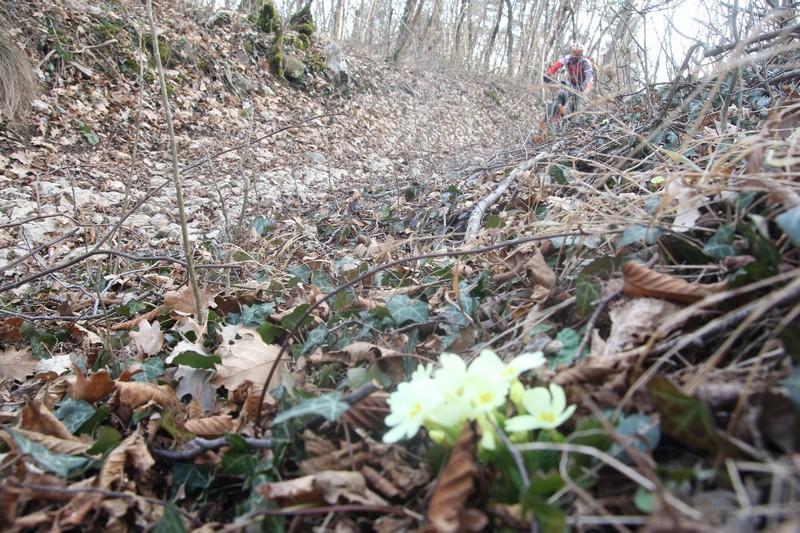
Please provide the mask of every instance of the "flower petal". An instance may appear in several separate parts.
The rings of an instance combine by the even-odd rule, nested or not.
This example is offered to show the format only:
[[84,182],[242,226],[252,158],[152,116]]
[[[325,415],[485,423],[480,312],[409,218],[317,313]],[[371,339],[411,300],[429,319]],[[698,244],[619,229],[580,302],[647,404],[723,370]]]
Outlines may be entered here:
[[505,366],[499,356],[493,350],[483,350],[476,359],[471,362],[468,369],[469,374],[483,377],[488,376],[499,375],[504,370]]
[[539,428],[540,424],[536,417],[528,415],[519,415],[506,420],[505,427],[508,432],[516,432],[527,431]]
[[567,407],[565,411],[559,415],[557,420],[556,427],[559,426],[571,417],[574,412],[576,408],[576,405],[572,405]]
[[412,432],[409,436],[409,428],[406,424],[401,424],[384,433],[383,440],[386,443],[394,443],[404,438],[413,437],[416,431]]
[[538,387],[526,390],[522,398],[522,402],[527,412],[531,414],[550,409],[551,397],[550,393],[545,387]]
[[524,353],[516,357],[509,362],[508,367],[513,368],[514,374],[512,377],[516,377],[523,372],[544,365],[546,361],[543,353],[539,351],[540,352]]
[[552,396],[552,400],[551,404],[552,410],[556,413],[560,413],[565,410],[566,404],[566,399],[564,390],[559,384],[552,383],[549,387],[550,393]]

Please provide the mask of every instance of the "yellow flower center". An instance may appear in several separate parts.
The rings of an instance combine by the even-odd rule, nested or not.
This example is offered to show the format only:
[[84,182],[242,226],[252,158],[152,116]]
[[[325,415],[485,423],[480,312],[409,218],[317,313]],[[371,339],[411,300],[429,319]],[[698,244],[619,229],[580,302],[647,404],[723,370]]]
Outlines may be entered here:
[[503,377],[507,377],[515,375],[516,373],[515,369],[513,367],[509,365],[501,372],[501,376]]
[[413,404],[413,408],[412,408],[410,413],[410,417],[415,417],[421,412],[422,408],[421,404],[420,402],[416,402]]
[[549,423],[555,423],[556,419],[556,417],[554,413],[550,412],[544,412],[539,414],[539,418],[543,421]]
[[493,398],[493,397],[492,393],[487,391],[482,393],[478,396],[478,401],[483,404],[491,402]]

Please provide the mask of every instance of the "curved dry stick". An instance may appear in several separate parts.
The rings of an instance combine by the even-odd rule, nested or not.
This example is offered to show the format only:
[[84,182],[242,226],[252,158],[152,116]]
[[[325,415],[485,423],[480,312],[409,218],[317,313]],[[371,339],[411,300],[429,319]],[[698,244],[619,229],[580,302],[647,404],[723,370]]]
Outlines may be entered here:
[[[170,450],[158,448],[151,448],[151,451],[156,455],[163,458],[173,460],[186,460],[193,459],[208,451],[231,445],[231,443],[224,437],[213,439],[208,439],[197,437],[187,442],[184,449],[176,450]],[[247,445],[252,448],[271,448],[273,443],[271,439],[260,439],[247,437],[243,437]]]
[[469,242],[475,239],[480,229],[483,216],[487,209],[494,204],[516,179],[520,175],[529,169],[533,165],[533,160],[524,163],[516,168],[488,195],[477,203],[470,216],[466,231],[465,242]]

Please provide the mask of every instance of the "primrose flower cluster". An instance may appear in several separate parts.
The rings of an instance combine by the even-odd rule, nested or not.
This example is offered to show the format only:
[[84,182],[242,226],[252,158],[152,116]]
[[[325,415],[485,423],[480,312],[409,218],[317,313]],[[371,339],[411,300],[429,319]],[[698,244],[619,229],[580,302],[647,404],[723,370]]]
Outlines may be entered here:
[[[476,419],[482,430],[481,445],[486,449],[495,449],[495,427],[502,427],[518,439],[520,433],[538,429],[554,429],[568,419],[575,409],[574,405],[567,407],[564,390],[554,383],[547,388],[541,387],[525,389],[517,377],[523,372],[544,365],[545,359],[541,352],[524,353],[505,364],[494,351],[484,350],[468,366],[459,355],[444,353],[439,358],[440,367],[435,369],[431,364],[417,367],[409,382],[401,383],[388,400],[390,412],[385,421],[390,428],[384,436],[384,442],[391,443],[415,436],[422,426],[426,428],[430,437],[438,443],[453,445],[466,421]],[[507,418],[509,397],[517,415]]]

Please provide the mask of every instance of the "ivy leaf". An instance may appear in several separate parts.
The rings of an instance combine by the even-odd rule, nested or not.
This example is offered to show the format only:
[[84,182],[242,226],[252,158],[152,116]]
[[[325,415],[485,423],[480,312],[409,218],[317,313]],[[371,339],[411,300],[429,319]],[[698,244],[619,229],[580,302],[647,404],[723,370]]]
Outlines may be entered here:
[[661,416],[661,425],[665,433],[691,447],[697,449],[713,452],[732,453],[732,447],[719,434],[709,410],[702,402],[684,394],[673,383],[663,376],[656,376],[648,385],[653,404]]
[[263,341],[267,344],[274,344],[276,338],[284,332],[282,328],[268,321],[263,322],[257,329],[257,330]]
[[221,462],[221,468],[222,472],[228,475],[239,476],[247,476],[253,474],[256,470],[259,461],[251,454],[245,440],[242,436],[228,432],[225,437],[230,445],[229,449],[224,455]]
[[178,364],[198,369],[203,369],[207,370],[214,369],[216,364],[221,364],[221,358],[217,355],[204,355],[190,350],[181,353],[171,359],[171,364]]
[[592,282],[582,276],[577,279],[576,290],[576,310],[580,316],[585,317],[590,314],[596,301],[602,296],[602,288],[600,284]]
[[256,325],[261,323],[268,319],[269,316],[275,313],[275,305],[268,303],[262,303],[264,304],[243,305],[241,315],[234,318],[231,318],[234,313],[228,314],[228,321],[230,324],[234,324],[233,320],[239,319],[242,325]]
[[11,434],[18,448],[20,455],[29,455],[41,469],[64,478],[83,473],[84,469],[91,465],[91,461],[88,458],[57,453],[51,451],[41,444],[31,440],[18,433],[10,428],[5,429]]
[[726,257],[736,255],[737,253],[733,246],[734,228],[727,226],[721,226],[706,244],[703,249],[703,253],[713,258],[722,259]]
[[273,424],[279,424],[296,417],[311,415],[320,415],[330,421],[334,421],[349,408],[349,405],[341,400],[342,394],[338,391],[302,401],[293,407],[278,414],[273,421]]
[[428,321],[428,304],[425,302],[411,299],[405,295],[395,295],[386,300],[386,306],[392,318],[398,326],[407,322],[418,323],[423,323]]
[[132,380],[142,382],[151,382],[165,373],[165,364],[163,359],[156,357],[145,360],[141,365],[141,371],[133,375]]
[[85,422],[93,417],[96,411],[92,405],[85,401],[66,398],[60,404],[55,414],[64,424],[71,433],[76,433]]
[[[285,316],[281,321],[281,325],[285,330],[290,331],[299,324],[301,316],[305,313],[309,306],[309,304],[301,304],[294,308],[289,315]],[[309,316],[303,321],[303,326],[306,326],[313,322],[313,318]]]
[[321,324],[309,332],[301,350],[301,355],[308,354],[316,348],[324,343],[327,337],[328,331],[324,324]]
[[563,328],[556,336],[556,340],[560,341],[564,346],[550,361],[548,367],[555,368],[562,365],[570,365],[581,355],[577,353],[577,349],[581,343],[582,337],[578,332],[571,328]]
[[795,246],[800,247],[800,204],[776,217],[775,221]]
[[175,506],[171,501],[164,506],[164,512],[162,517],[156,525],[154,531],[156,533],[185,533],[186,529],[182,519]]
[[110,450],[114,447],[121,441],[122,437],[119,431],[109,426],[102,426],[98,428],[97,437],[93,446],[88,449],[86,453],[93,455],[103,454]]
[[277,226],[275,221],[271,218],[260,215],[253,221],[252,227],[258,235],[262,237],[271,232],[275,230]]
[[617,244],[617,249],[619,249],[634,243],[643,242],[650,245],[654,244],[661,232],[660,228],[654,227],[648,227],[640,225],[634,225],[624,231]]
[[487,228],[501,228],[505,226],[505,222],[503,220],[499,215],[495,214],[491,214],[486,217],[485,226]]

